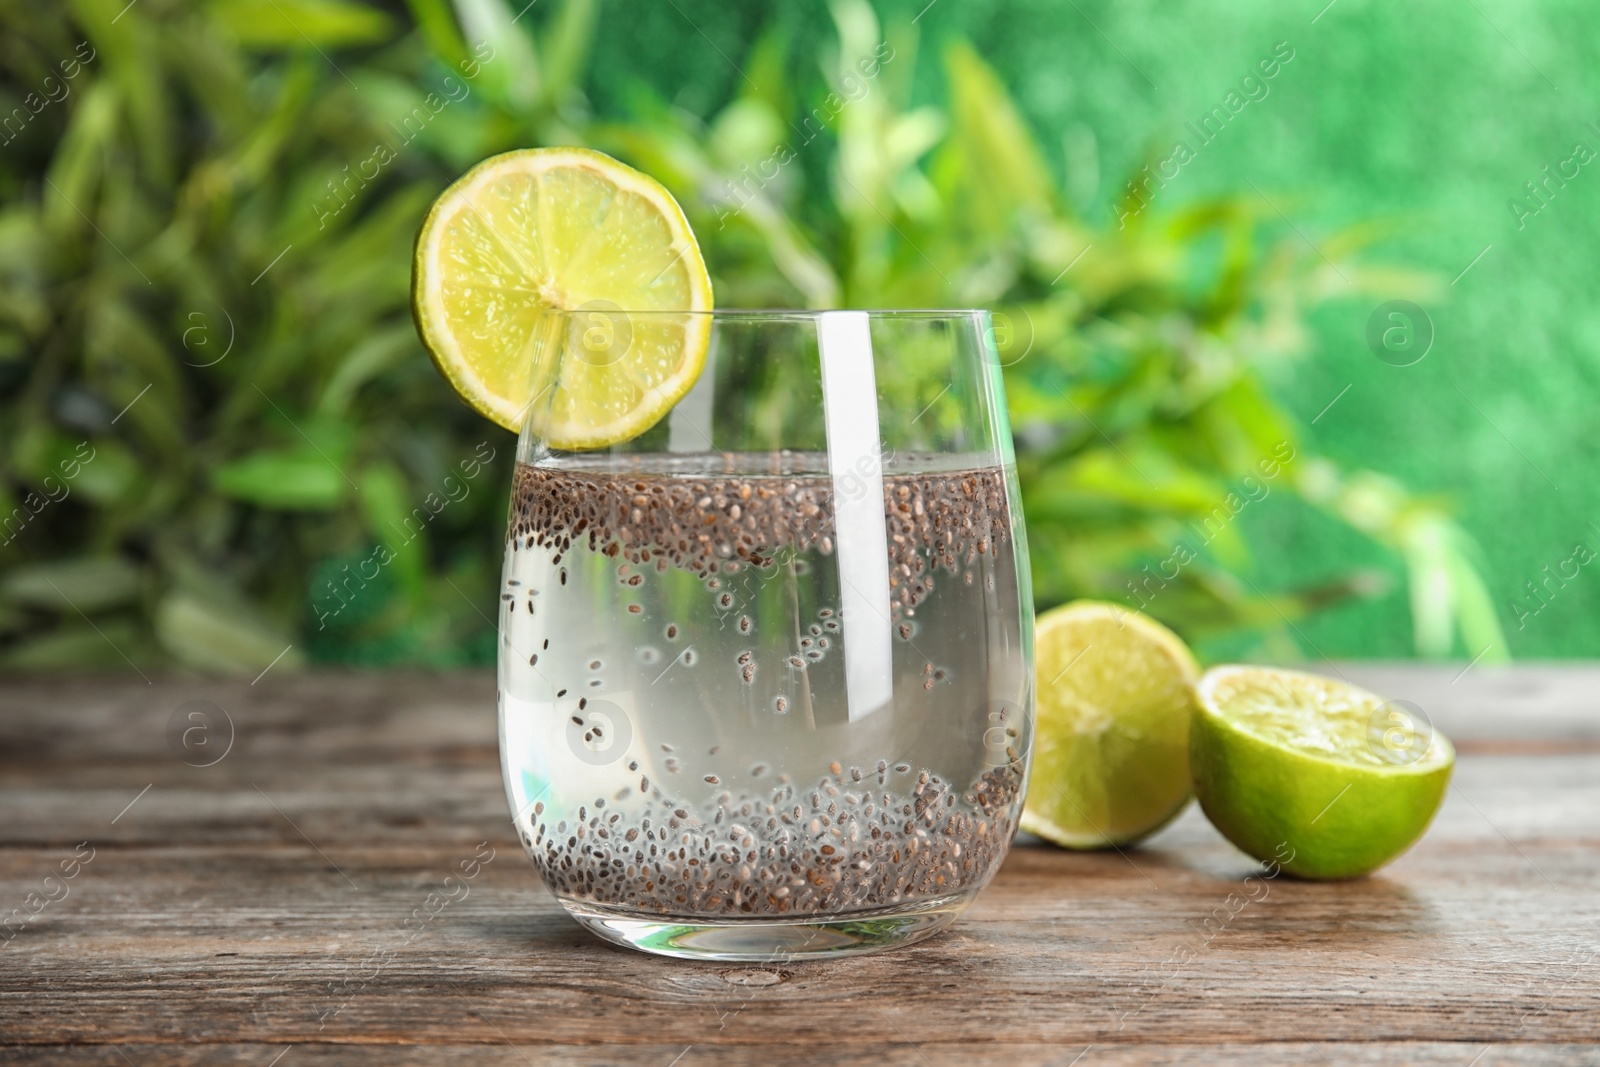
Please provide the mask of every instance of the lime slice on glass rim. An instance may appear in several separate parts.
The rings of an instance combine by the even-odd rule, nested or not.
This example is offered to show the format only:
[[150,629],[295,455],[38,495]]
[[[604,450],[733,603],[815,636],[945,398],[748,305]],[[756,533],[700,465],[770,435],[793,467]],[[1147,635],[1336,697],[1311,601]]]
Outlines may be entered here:
[[1200,673],[1192,655],[1179,638],[1157,622],[1128,609],[1109,603],[1079,601],[1050,611],[1038,618],[1035,634],[1037,702],[1034,754],[1021,828],[1064,847],[1087,849],[1125,845],[1148,835],[1176,817],[1191,797],[1187,737],[1193,712],[1193,683]]
[[1455,750],[1414,705],[1384,699],[1344,682],[1300,672],[1247,666],[1225,666],[1207,671],[1196,689],[1199,702],[1191,732],[1191,763],[1197,797],[1208,818],[1231,842],[1256,859],[1276,863],[1291,874],[1314,880],[1358,877],[1381,867],[1409,848],[1426,830],[1442,801],[1455,761]]
[[[628,440],[652,426],[693,386],[705,363],[711,325],[707,315],[628,315],[632,312],[704,312],[713,309],[712,287],[696,240],[679,205],[660,183],[598,152],[579,147],[517,150],[485,159],[444,191],[429,211],[418,234],[413,263],[412,308],[420,336],[442,374],[472,407],[505,428],[518,431],[530,406],[537,406],[537,433],[554,449],[595,449]],[[534,393],[534,355],[548,338],[550,308],[576,312],[571,346],[547,398],[548,385]]]

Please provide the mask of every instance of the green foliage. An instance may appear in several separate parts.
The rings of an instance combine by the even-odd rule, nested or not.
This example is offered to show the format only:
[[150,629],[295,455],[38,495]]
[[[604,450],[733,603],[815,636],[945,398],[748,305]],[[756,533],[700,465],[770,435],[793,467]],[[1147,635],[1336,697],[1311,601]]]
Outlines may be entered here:
[[253,672],[281,659],[448,665],[493,657],[492,607],[513,441],[456,401],[419,348],[407,314],[410,244],[427,203],[465,166],[496,151],[536,144],[594,144],[668,183],[689,211],[725,306],[986,306],[996,310],[1041,606],[1088,594],[1140,604],[1192,637],[1244,628],[1286,632],[1295,617],[1360,589],[1358,579],[1266,597],[1248,581],[1248,546],[1234,517],[1265,491],[1290,490],[1398,553],[1410,570],[1419,650],[1432,655],[1485,644],[1499,632],[1465,537],[1444,511],[1377,474],[1344,472],[1306,452],[1262,385],[1262,369],[1299,349],[1306,306],[1372,290],[1392,297],[1402,276],[1358,263],[1361,234],[1337,235],[1316,248],[1267,240],[1261,208],[1244,198],[1132,211],[1124,228],[1094,228],[1077,215],[992,69],[959,41],[943,52],[944,104],[914,106],[909,96],[920,43],[912,24],[883,26],[863,0],[836,4],[837,48],[800,78],[781,38],[763,39],[744,60],[740,94],[708,118],[689,116],[640,88],[626,118],[591,119],[582,91],[598,14],[591,0],[518,16],[504,0],[408,0],[411,24],[352,0],[212,2],[77,0],[65,7],[0,0],[8,32],[0,58],[0,432],[8,443],[0,473],[0,663],[14,668],[175,663],[201,670]]

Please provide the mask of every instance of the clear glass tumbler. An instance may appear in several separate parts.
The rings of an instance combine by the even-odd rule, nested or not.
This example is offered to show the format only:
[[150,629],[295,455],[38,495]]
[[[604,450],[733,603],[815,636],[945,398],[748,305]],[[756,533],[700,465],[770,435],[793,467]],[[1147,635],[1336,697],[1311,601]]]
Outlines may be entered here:
[[[991,325],[984,311],[641,313],[596,310],[551,313],[532,343],[530,401],[518,453],[503,578],[499,678],[503,772],[517,832],[551,891],[578,921],[603,938],[648,951],[688,957],[769,961],[870,951],[919,940],[949,925],[997,871],[1013,837],[1027,779],[1034,713],[1030,582],[1013,455]],[[583,452],[551,449],[539,434],[554,416],[573,417],[562,384],[620,364],[621,347],[674,335],[708,339],[707,363],[695,387],[647,432],[621,444]]]

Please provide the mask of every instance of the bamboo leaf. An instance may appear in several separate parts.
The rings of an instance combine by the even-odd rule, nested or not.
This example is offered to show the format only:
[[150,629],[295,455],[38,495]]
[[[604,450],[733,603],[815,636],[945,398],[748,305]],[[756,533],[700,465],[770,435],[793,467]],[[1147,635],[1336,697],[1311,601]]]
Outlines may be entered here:
[[110,438],[98,438],[90,442],[90,457],[78,467],[78,473],[69,482],[69,491],[96,505],[109,508],[115,505],[124,505],[133,499],[144,478],[144,470],[132,450],[118,440]]
[[480,42],[489,48],[492,59],[485,60],[481,83],[494,100],[519,113],[529,112],[540,98],[544,84],[536,49],[520,23],[520,16],[514,15],[505,0],[454,0],[464,33],[470,42]]
[[132,603],[139,594],[140,576],[136,568],[120,557],[108,556],[72,559],[20,567],[9,571],[0,582],[0,597],[14,605],[36,607],[67,614],[79,611],[90,614]]
[[291,648],[292,638],[248,606],[189,592],[176,592],[162,599],[154,614],[155,635],[163,648],[179,662],[198,670],[247,676],[274,664],[291,671],[304,664],[304,656]]
[[1410,598],[1418,653],[1429,658],[1446,658],[1452,650],[1454,638],[1454,602],[1451,575],[1442,540],[1442,531],[1437,524],[1429,524],[1417,527],[1405,547],[1410,581]]
[[85,66],[102,67],[116,86],[127,117],[137,134],[131,146],[158,181],[169,182],[173,172],[170,98],[167,91],[167,73],[158,65],[147,63],[147,56],[159,52],[150,26],[142,12],[130,11],[118,0],[71,0],[72,9],[87,31],[95,53]]
[[403,593],[417,610],[421,608],[427,596],[427,578],[428,542],[426,525],[414,519],[414,506],[402,475],[394,465],[381,462],[364,469],[361,478],[361,505],[366,528],[373,541],[387,549],[393,560],[388,565],[397,577]]
[[539,51],[545,76],[544,91],[551,105],[558,104],[579,86],[579,81],[588,64],[599,8],[596,0],[564,0],[552,18],[545,34],[543,46]]
[[1010,230],[1019,213],[1042,216],[1050,214],[1053,200],[1052,183],[1031,132],[1027,129],[998,77],[969,45],[957,43],[948,47],[945,58],[951,93],[953,135],[948,151],[958,154],[971,175],[970,186],[990,192],[987,200],[974,196],[966,205],[981,215],[981,229],[996,234]]
[[91,85],[85,92],[52,159],[41,194],[44,223],[51,232],[59,235],[79,237],[92,230],[98,190],[104,175],[112,135],[117,116],[117,90],[110,82]]
[[316,451],[309,449],[281,452],[258,452],[219,466],[210,476],[213,489],[237,500],[277,510],[302,511],[327,511],[337,507],[343,499],[346,486],[343,476],[331,461]]
[[1491,597],[1474,557],[1477,552],[1476,546],[1465,533],[1452,523],[1448,526],[1444,542],[1444,563],[1452,588],[1452,596],[1466,653],[1470,656],[1481,656],[1481,662],[1493,664],[1509,662],[1510,650]]
[[208,0],[207,11],[216,24],[245,48],[264,49],[324,49],[374,43],[391,35],[392,24],[388,16],[376,8],[343,0]]
[[145,644],[145,630],[130,619],[101,620],[93,625],[82,622],[73,622],[54,630],[32,634],[0,655],[0,668],[7,671],[48,672],[124,669],[122,655],[139,656]]
[[458,28],[448,0],[407,0],[407,4],[418,27],[435,56],[448,66],[457,66],[468,61],[467,48]]
[[324,389],[317,408],[318,419],[330,420],[345,417],[353,397],[363,385],[392,368],[405,356],[416,353],[417,345],[415,331],[411,324],[403,323],[379,332],[356,346],[341,361]]

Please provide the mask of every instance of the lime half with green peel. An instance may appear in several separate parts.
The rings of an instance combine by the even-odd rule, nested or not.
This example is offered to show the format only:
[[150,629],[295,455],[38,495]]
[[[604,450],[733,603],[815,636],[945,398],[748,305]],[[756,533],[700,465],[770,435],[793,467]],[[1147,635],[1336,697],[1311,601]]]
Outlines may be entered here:
[[1452,745],[1410,704],[1387,700],[1343,682],[1301,672],[1246,666],[1212,668],[1200,681],[1190,751],[1196,794],[1208,818],[1231,842],[1256,859],[1277,864],[1293,875],[1316,879],[1342,879],[1368,874],[1399,856],[1424,833],[1441,804],[1456,759]]
[[1052,610],[1039,618],[1036,627],[1037,712],[1033,762],[1021,828],[1064,847],[1087,849],[1132,843],[1162,827],[1182,810],[1192,794],[1188,762],[1188,733],[1193,713],[1193,684],[1200,671],[1184,643],[1159,623],[1115,604],[1080,601]]
[[[554,448],[595,449],[630,439],[652,426],[692,387],[704,366],[710,331],[708,312],[713,308],[712,287],[698,245],[680,206],[660,183],[600,153],[580,148],[543,148],[506,152],[476,166],[442,193],[422,223],[415,248],[412,303],[419,334],[441,372],[468,403],[501,426],[518,431],[531,407],[540,436]],[[541,383],[536,362],[555,349],[564,351],[557,372]],[[545,314],[554,308],[576,313],[566,321]]]

